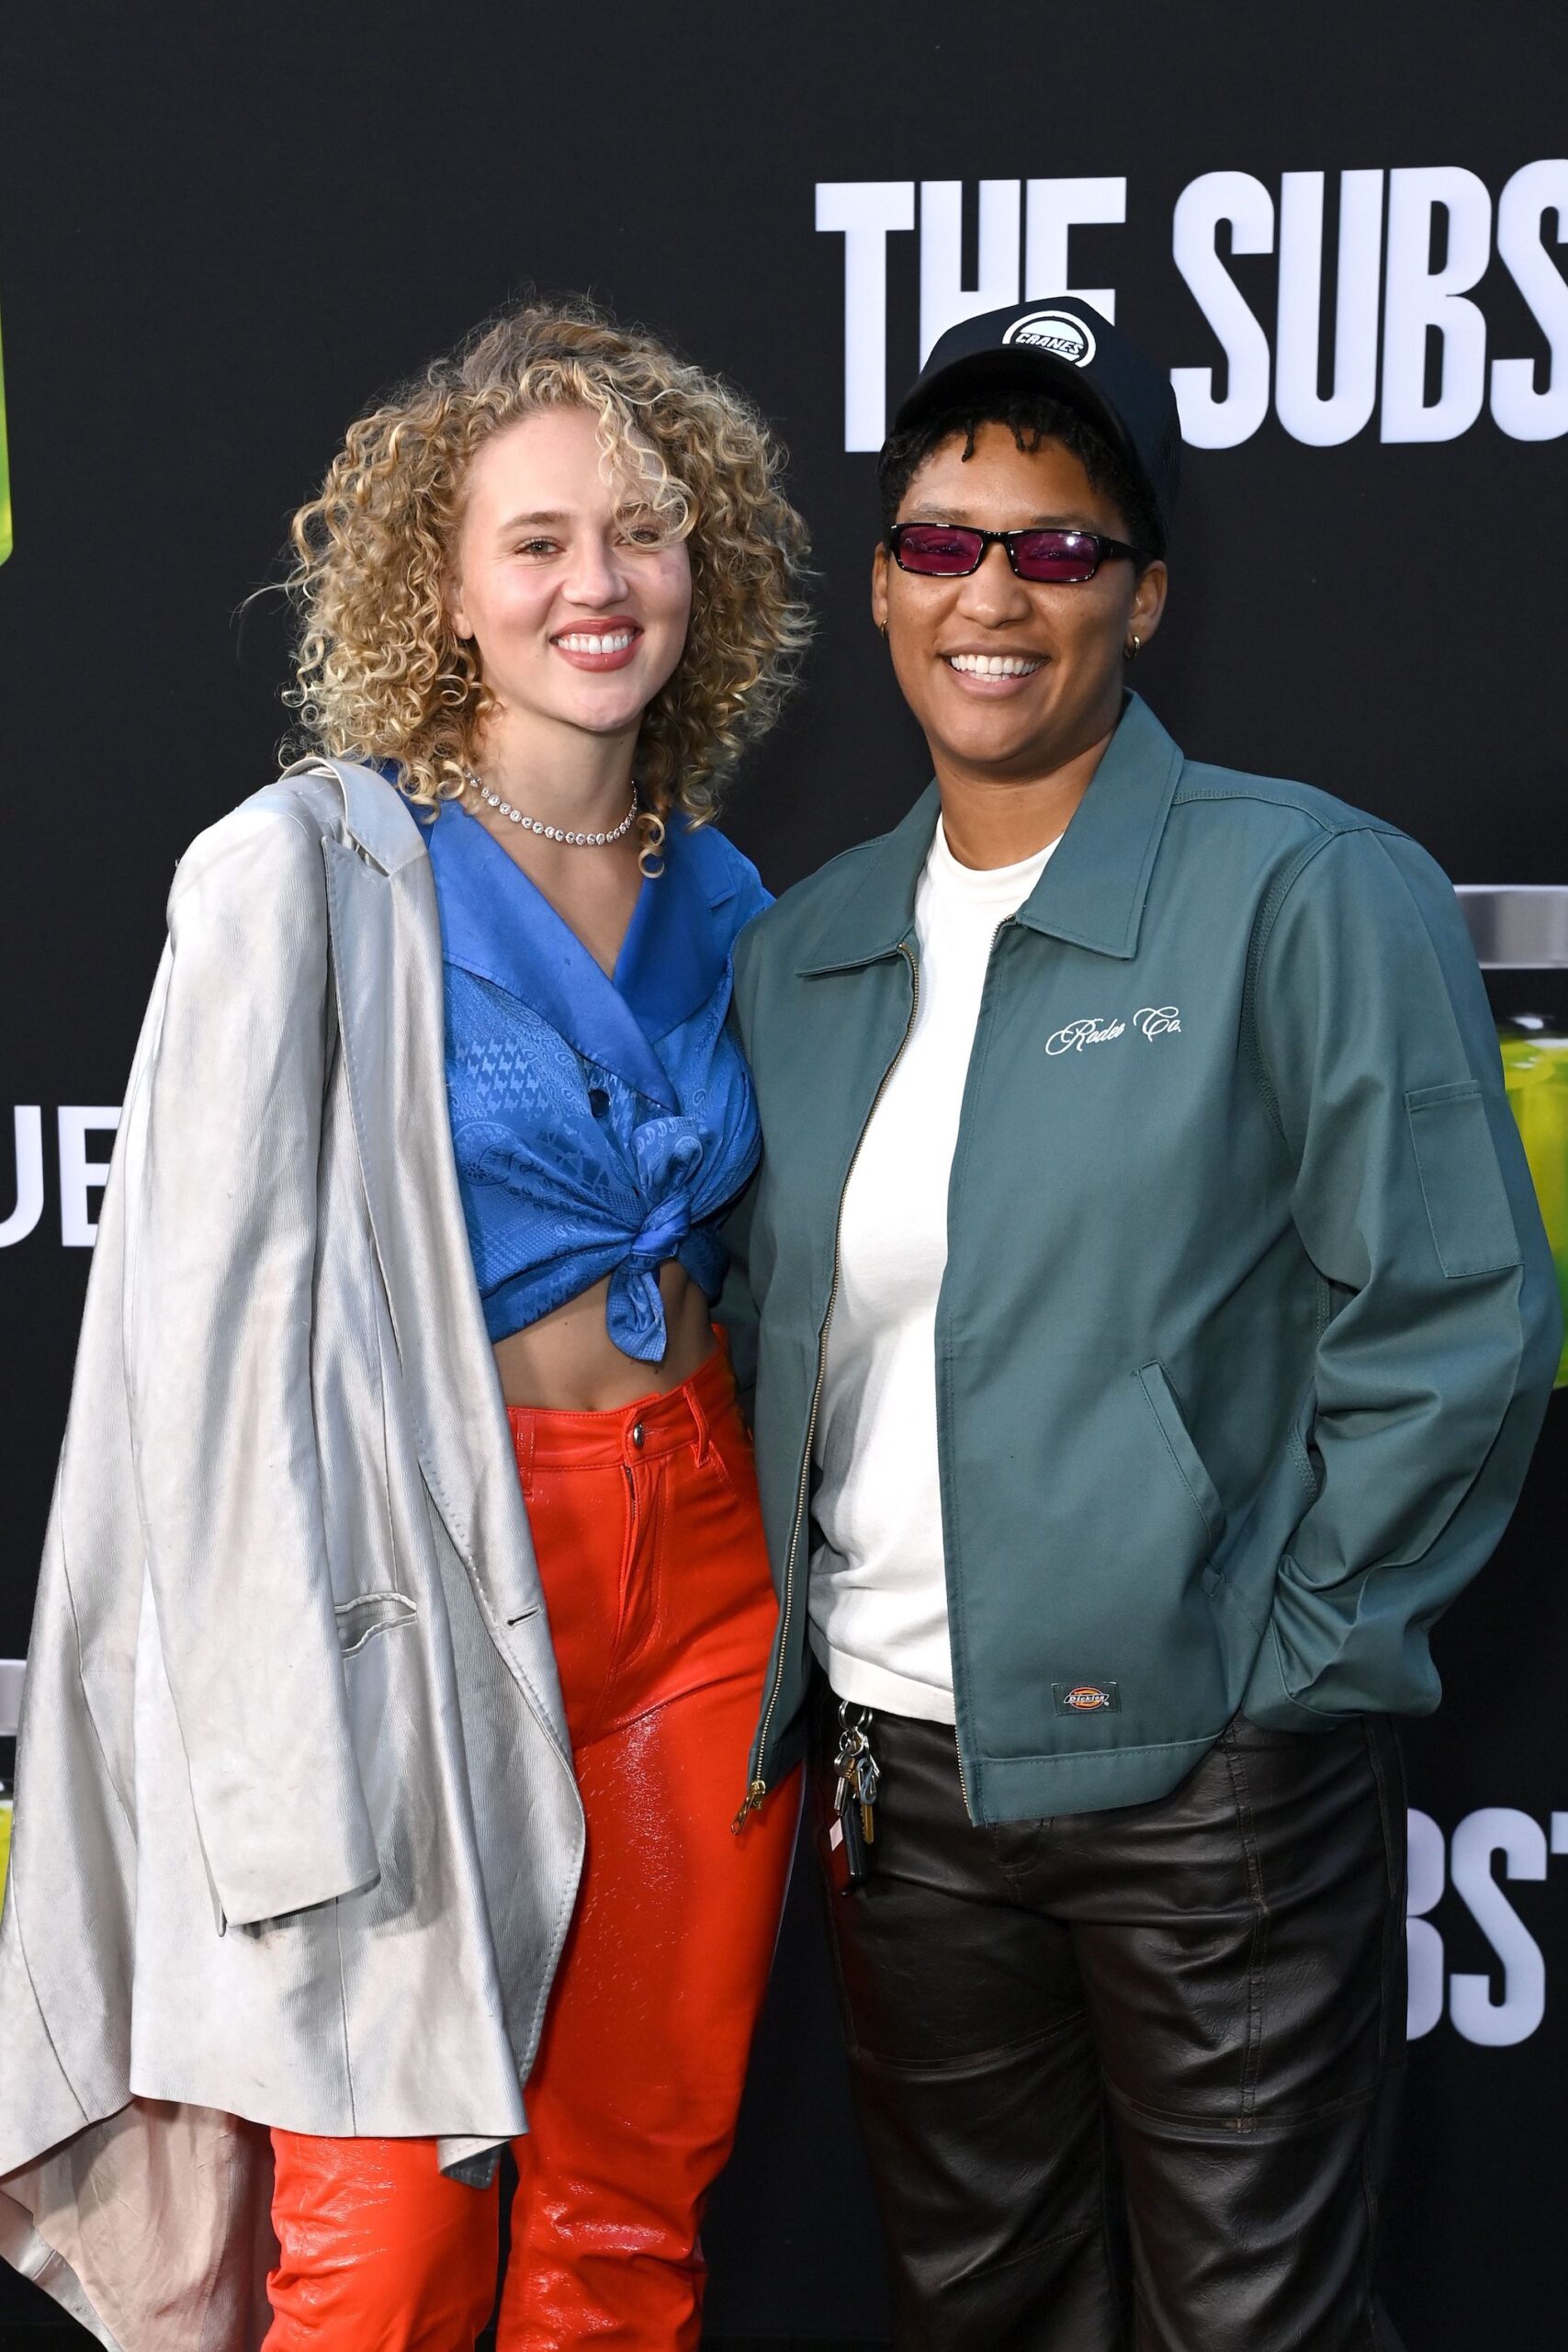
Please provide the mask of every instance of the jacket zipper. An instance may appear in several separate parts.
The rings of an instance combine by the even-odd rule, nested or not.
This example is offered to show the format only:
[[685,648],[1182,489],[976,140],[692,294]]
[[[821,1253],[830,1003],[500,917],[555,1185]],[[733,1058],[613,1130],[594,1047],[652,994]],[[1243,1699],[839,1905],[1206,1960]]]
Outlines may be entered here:
[[[955,1724],[954,1733],[956,1760],[962,1795],[966,1814],[972,1825],[976,1822],[968,1790],[962,1752],[962,1744]],[[987,965],[985,987],[988,989],[991,961],[994,957],[996,946],[1003,930],[1011,926],[1016,919],[1013,915],[1005,918],[994,930],[987,956]],[[979,1019],[984,1016],[984,989],[980,1009],[976,1020],[976,1037],[978,1034]],[[967,1076],[965,1077],[965,1096],[967,1092]],[[971,1046],[971,1062],[974,1056]]]
[[[911,978],[911,1001],[906,1026],[896,1051],[884,1072],[859,1134],[840,1191],[835,1222],[831,1284],[818,1340],[816,1374],[798,1482],[795,1517],[786,1561],[784,1589],[776,1662],[757,1745],[759,1766],[764,1755],[788,1651],[795,1561],[804,1518],[815,1432],[825,1374],[828,1336],[840,1280],[840,1256],[844,1197],[870,1124],[912,1035],[919,1001],[919,968],[918,957],[908,943],[900,943],[897,952],[908,964]],[[766,1779],[760,1776],[749,1783],[744,1801],[730,1827],[738,1835],[750,1814],[760,1808],[768,1792]]]
[[973,1808],[969,1796],[964,1765],[961,1742],[955,1727],[954,1736],[958,1774],[964,1808],[972,1826],[976,1826]]

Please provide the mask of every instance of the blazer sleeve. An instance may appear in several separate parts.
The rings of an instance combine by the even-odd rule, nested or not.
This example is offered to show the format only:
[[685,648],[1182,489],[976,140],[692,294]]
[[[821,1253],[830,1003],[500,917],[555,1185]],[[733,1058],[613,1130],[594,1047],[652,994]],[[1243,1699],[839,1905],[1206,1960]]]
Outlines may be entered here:
[[321,841],[294,817],[249,803],[196,842],[175,872],[162,1013],[151,1056],[140,1160],[129,1208],[125,1357],[139,1506],[161,1645],[186,1758],[197,1826],[222,1917],[244,1925],[304,1908],[374,1884],[379,1867],[352,1745],[325,1544],[310,1377],[317,1172],[330,1031],[328,924]]
[[1292,1209],[1296,1229],[1336,1303],[1317,1344],[1312,1452],[1320,1491],[1295,1530],[1243,1711],[1272,1727],[1310,1728],[1360,1711],[1429,1712],[1440,1692],[1427,1648],[1427,1629],[1493,1552],[1516,1502],[1550,1392],[1561,1334],[1555,1277],[1521,1144],[1506,1099],[1493,1022],[1452,887],[1427,854],[1401,836],[1369,831],[1330,837],[1299,872],[1280,903],[1256,960],[1255,1029],[1263,1072],[1295,1170]]

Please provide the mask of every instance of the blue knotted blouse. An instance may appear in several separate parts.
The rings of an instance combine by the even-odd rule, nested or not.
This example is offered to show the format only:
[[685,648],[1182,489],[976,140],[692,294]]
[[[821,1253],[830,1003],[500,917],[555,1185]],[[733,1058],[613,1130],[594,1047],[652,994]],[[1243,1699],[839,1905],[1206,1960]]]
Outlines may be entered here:
[[608,1274],[607,1329],[617,1348],[637,1361],[658,1362],[667,1343],[657,1270],[673,1256],[711,1299],[718,1292],[726,1260],[715,1221],[746,1183],[759,1156],[758,1123],[749,1073],[726,1025],[735,935],[771,899],[750,863],[711,826],[690,831],[676,813],[668,820],[662,875],[645,878],[612,978],[602,968],[536,886],[476,819],[449,800],[426,829],[444,941],[446,1078],[460,1194],[488,1330],[493,1341],[532,1323]]

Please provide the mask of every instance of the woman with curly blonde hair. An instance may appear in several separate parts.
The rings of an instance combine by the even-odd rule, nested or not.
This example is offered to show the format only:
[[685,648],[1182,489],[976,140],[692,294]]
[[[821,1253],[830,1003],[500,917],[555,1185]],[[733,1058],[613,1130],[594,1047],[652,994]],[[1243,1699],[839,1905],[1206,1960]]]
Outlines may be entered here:
[[[604,2341],[686,2348],[699,2337],[703,2201],[728,2152],[777,1927],[795,1818],[788,1798],[729,1835],[775,1619],[748,1433],[710,1312],[725,1263],[716,1228],[759,1153],[751,1086],[726,1023],[735,934],[767,900],[752,867],[711,825],[721,776],[773,718],[806,640],[802,533],[765,427],[730,389],[584,304],[531,305],[492,325],[355,424],[293,533],[301,630],[295,700],[307,756],[196,842],[177,869],[166,952],[130,1087],[100,1231],[29,1667],[11,1892],[0,1951],[0,2247],[130,2352],[265,2342],[268,2352],[460,2352],[495,2301],[498,2154],[511,2143],[520,2174],[498,2330],[503,2352]],[[270,2220],[279,2247],[261,2302],[248,2264]]]

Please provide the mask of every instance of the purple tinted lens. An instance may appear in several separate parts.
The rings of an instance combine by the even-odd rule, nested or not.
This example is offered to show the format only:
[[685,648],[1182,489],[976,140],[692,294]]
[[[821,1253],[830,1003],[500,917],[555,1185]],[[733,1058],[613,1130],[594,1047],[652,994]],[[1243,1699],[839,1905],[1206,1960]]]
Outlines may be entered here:
[[897,560],[904,569],[930,575],[959,576],[975,569],[984,543],[979,532],[966,527],[913,525],[900,527],[897,549]]
[[1092,578],[1099,567],[1100,546],[1094,534],[1055,528],[1021,532],[1012,540],[1018,574],[1029,580],[1065,582],[1082,582]]

